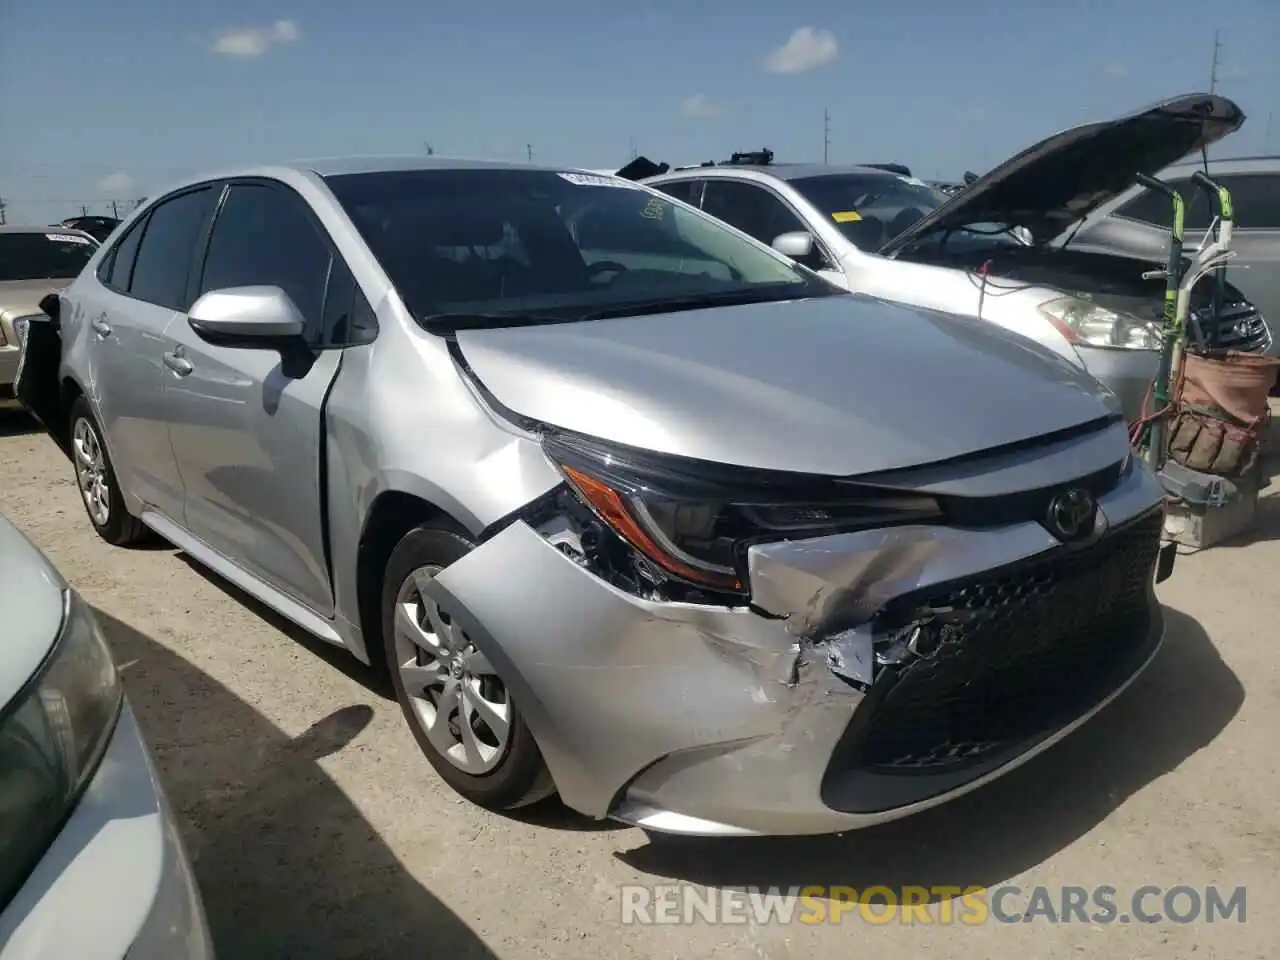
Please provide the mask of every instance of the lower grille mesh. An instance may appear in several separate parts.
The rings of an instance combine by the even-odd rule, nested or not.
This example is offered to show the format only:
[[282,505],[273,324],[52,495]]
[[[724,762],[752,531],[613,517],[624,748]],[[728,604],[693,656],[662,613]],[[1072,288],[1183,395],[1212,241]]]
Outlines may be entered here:
[[858,739],[855,766],[921,771],[980,759],[1068,723],[1105,697],[1119,681],[1118,671],[1148,641],[1151,622],[1148,595],[1164,519],[1158,511],[1109,534],[1091,547],[1075,551],[1059,550],[1050,555],[975,578],[938,585],[897,599],[876,618],[879,624],[908,624],[922,608],[960,610],[965,618],[941,627],[936,653],[901,666],[882,697],[869,698],[864,706],[872,711]]

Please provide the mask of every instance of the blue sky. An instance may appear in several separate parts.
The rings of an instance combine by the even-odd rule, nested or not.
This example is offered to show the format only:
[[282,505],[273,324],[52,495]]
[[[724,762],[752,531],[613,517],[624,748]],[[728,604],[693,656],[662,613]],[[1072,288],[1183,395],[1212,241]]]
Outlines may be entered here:
[[231,163],[357,153],[415,153],[431,143],[438,154],[521,159],[531,143],[535,161],[597,168],[623,164],[632,150],[673,162],[695,162],[768,145],[782,159],[822,159],[824,106],[831,108],[831,161],[904,162],[923,175],[956,177],[966,169],[985,169],[1041,137],[1078,122],[1125,112],[1168,95],[1207,88],[1215,28],[1223,32],[1219,91],[1240,101],[1250,120],[1218,155],[1280,152],[1280,115],[1267,142],[1268,112],[1280,113],[1280,4],[1274,0],[894,0],[888,3],[654,0],[644,3],[489,0],[364,0],[354,3],[289,0],[223,0],[215,6],[144,0],[60,0],[56,7],[0,0],[0,190],[11,220],[48,221],[142,195],[176,176]]

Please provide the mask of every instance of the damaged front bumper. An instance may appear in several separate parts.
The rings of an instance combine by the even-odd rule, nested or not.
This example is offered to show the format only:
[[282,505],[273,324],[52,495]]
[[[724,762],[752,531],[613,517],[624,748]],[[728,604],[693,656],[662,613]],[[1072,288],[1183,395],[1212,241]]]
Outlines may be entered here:
[[712,836],[826,834],[894,819],[939,804],[1000,776],[1071,732],[1126,687],[1156,653],[1164,628],[1152,581],[1162,519],[1159,486],[1146,469],[1136,468],[1100,500],[1100,533],[1086,545],[1063,546],[1036,522],[990,529],[914,526],[755,546],[750,550],[751,608],[656,602],[616,589],[562,553],[526,523],[517,520],[437,576],[430,589],[495,665],[537,740],[564,803],[588,816],[611,817],[657,831]]

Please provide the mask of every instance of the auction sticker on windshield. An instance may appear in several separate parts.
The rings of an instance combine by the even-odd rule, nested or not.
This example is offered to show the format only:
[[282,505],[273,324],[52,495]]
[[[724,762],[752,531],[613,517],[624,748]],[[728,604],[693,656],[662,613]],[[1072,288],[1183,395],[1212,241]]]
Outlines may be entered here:
[[834,221],[838,223],[848,223],[859,222],[863,219],[857,211],[842,211],[832,213],[831,216]]
[[74,235],[64,234],[46,234],[46,238],[54,242],[79,244],[88,246],[91,242],[88,238]]
[[582,186],[599,186],[630,189],[640,189],[630,182],[619,178],[592,174],[559,172],[558,176],[571,183]]

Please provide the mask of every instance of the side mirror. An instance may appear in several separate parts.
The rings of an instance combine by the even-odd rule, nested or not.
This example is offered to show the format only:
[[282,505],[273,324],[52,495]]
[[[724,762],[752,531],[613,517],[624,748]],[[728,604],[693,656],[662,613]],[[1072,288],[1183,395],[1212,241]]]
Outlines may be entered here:
[[811,259],[816,249],[814,237],[806,231],[795,231],[782,234],[773,239],[771,246],[774,250],[794,260],[802,262]]
[[290,297],[277,286],[245,286],[209,291],[196,300],[188,312],[189,326],[205,341],[216,345],[252,349],[275,349],[301,338],[305,329],[305,321]]

